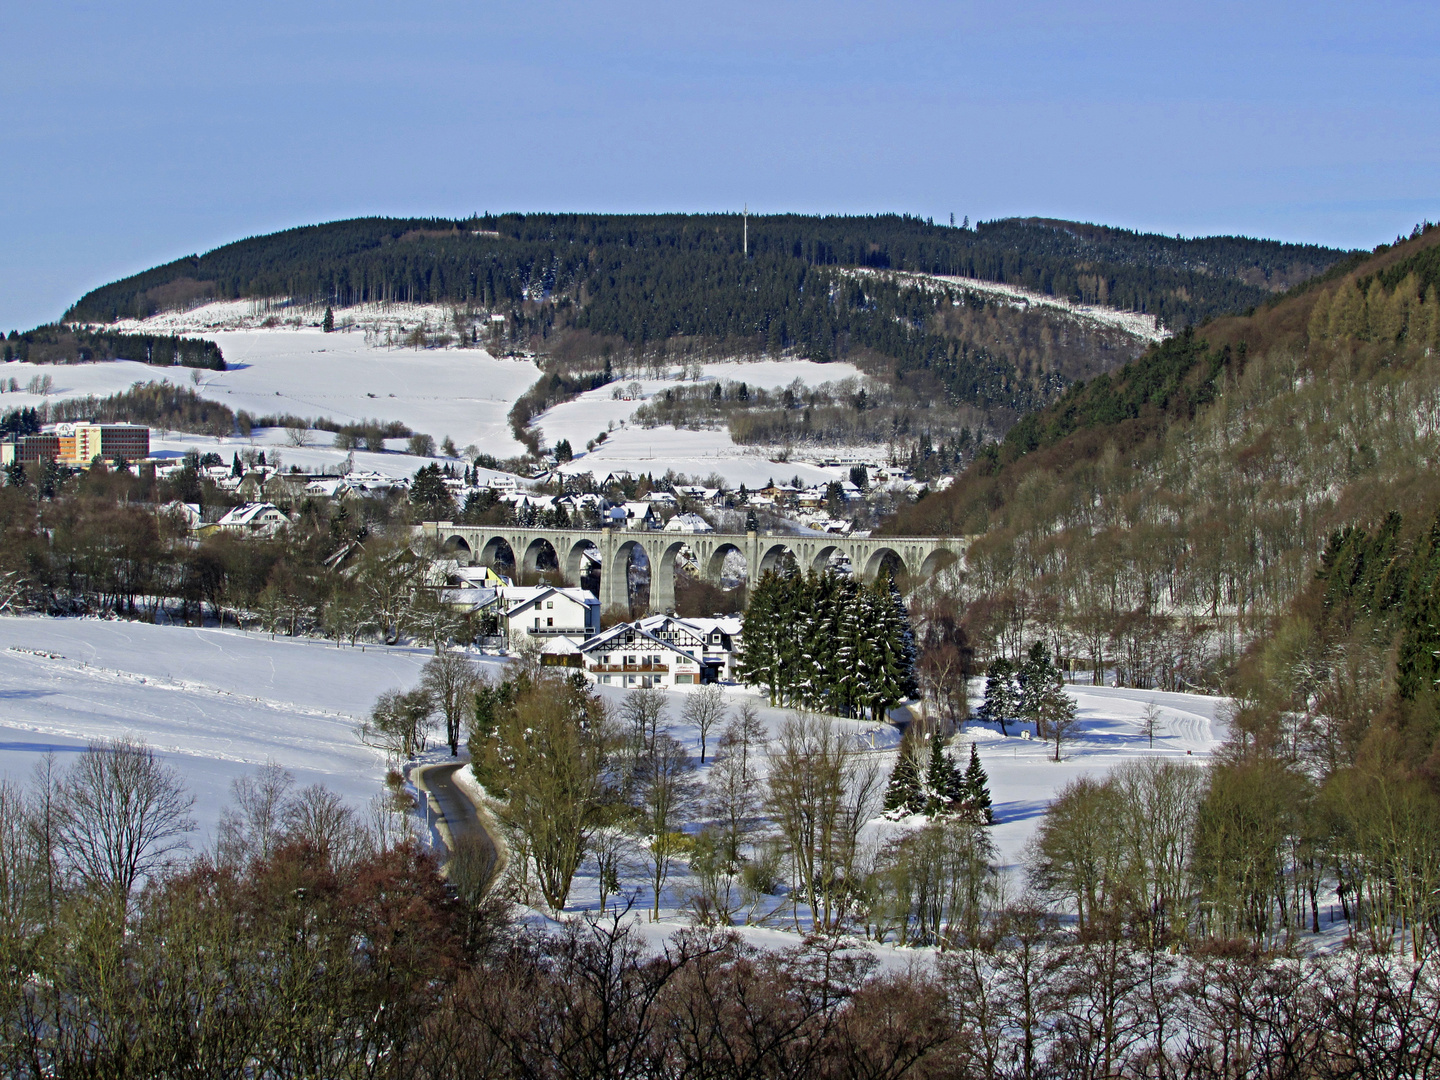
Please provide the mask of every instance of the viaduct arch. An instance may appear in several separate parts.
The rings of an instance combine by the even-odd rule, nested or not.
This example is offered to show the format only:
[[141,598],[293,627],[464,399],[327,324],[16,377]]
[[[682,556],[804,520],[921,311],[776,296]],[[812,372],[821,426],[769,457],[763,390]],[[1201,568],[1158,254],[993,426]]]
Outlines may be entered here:
[[494,563],[502,551],[509,554],[518,573],[553,567],[566,585],[579,585],[588,549],[598,552],[600,567],[600,598],[603,609],[628,604],[627,567],[637,548],[649,564],[651,576],[650,608],[662,612],[674,609],[676,564],[682,548],[689,547],[704,579],[718,583],[727,554],[733,551],[741,553],[752,579],[779,566],[787,554],[793,556],[802,570],[820,569],[843,557],[862,580],[870,580],[888,567],[907,575],[930,576],[964,556],[967,538],[915,537],[854,538],[832,535],[795,535],[750,532],[685,534],[643,530],[510,528],[458,525],[448,522],[425,522],[416,531],[464,563]]

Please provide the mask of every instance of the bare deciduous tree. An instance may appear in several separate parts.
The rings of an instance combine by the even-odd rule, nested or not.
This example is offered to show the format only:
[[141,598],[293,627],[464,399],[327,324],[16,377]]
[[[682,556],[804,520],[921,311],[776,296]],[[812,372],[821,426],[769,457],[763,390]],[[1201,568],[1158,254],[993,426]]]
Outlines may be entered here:
[[629,732],[637,754],[645,754],[651,751],[666,718],[666,692],[662,689],[654,686],[637,688],[628,692],[620,708],[621,719],[629,726]]
[[333,864],[344,865],[360,860],[372,853],[371,837],[353,810],[343,803],[341,796],[316,783],[303,788],[285,806],[283,814],[285,837],[288,841],[307,844],[326,854]]
[[22,941],[40,907],[39,901],[43,894],[43,882],[30,840],[25,801],[22,790],[8,780],[0,779],[0,955],[11,955],[14,944]]
[[424,751],[432,723],[433,703],[426,689],[418,688],[407,692],[394,690],[382,693],[372,710],[371,718],[360,726],[360,736],[363,742],[381,749],[393,760],[409,760]]
[[1155,702],[1151,701],[1145,705],[1140,718],[1141,731],[1147,738],[1148,747],[1153,748],[1154,739],[1158,729],[1161,713]]
[[682,711],[683,721],[696,727],[700,737],[700,765],[705,764],[708,737],[711,730],[725,719],[728,712],[723,689],[718,685],[713,683],[701,687],[687,695]]
[[646,851],[653,891],[652,921],[658,919],[663,889],[668,879],[673,860],[678,851],[678,828],[694,797],[693,762],[683,745],[667,732],[661,731],[654,739],[650,748],[638,764],[637,777],[640,799],[640,826],[646,836]]
[[452,757],[457,756],[462,724],[467,714],[473,711],[474,694],[479,680],[479,673],[467,658],[456,653],[442,653],[429,660],[422,670],[420,684],[444,719],[447,741]]
[[846,917],[859,849],[859,832],[878,802],[881,786],[878,764],[828,718],[812,715],[793,715],[787,718],[771,751],[767,809],[785,839],[795,876],[795,899],[810,904],[815,927],[831,927]]
[[742,861],[742,851],[754,834],[763,806],[763,792],[758,769],[765,742],[765,731],[754,705],[748,701],[743,703],[721,733],[717,757],[708,778],[704,809],[720,833],[723,860],[732,874],[737,871]]
[[188,813],[194,804],[174,770],[163,764],[148,746],[128,739],[120,738],[92,743],[62,778],[57,789],[58,846],[65,861],[85,886],[112,897],[117,904],[126,905],[137,882],[162,867],[173,853],[186,846],[186,835],[195,827]]
[[283,816],[287,799],[295,778],[287,771],[273,761],[259,769],[255,775],[236,778],[231,785],[235,806],[224,808],[218,828],[217,853],[222,862],[243,863],[253,858],[268,859],[281,841],[284,830]]

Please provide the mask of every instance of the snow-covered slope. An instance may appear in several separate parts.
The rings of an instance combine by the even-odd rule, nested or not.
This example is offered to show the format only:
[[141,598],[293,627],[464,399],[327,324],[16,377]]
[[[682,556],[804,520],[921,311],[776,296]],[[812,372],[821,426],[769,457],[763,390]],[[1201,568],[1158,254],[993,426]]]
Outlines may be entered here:
[[[952,753],[962,768],[968,759],[968,745],[973,741],[989,777],[996,823],[989,832],[997,848],[999,869],[1012,896],[1024,888],[1023,856],[1051,801],[1063,786],[1080,776],[1100,777],[1129,760],[1157,758],[1204,766],[1225,735],[1226,698],[1074,684],[1065,687],[1077,703],[1080,722],[1072,737],[1064,743],[1060,762],[1053,761],[1054,745],[1020,737],[1015,724],[1007,738],[995,725],[967,722],[953,744]],[[872,754],[883,784],[893,767],[899,734],[894,727],[844,720],[836,722]],[[683,900],[693,883],[680,865],[661,900],[662,921],[650,929],[657,938],[684,925]],[[748,699],[773,737],[778,733],[788,712],[766,706],[760,696],[749,690],[730,688],[726,692],[732,707]],[[594,908],[598,901],[596,866],[588,860],[575,880],[571,908]],[[683,691],[674,691],[668,708],[672,731],[698,759],[699,731],[682,723]],[[924,819],[894,822],[878,816],[867,826],[862,839],[874,845]],[[1153,747],[1142,731],[1141,714],[1151,702],[1161,711]],[[624,691],[601,687],[600,693],[618,707]],[[650,893],[637,881],[639,909],[649,908]],[[765,936],[747,927],[745,934],[760,943]],[[780,922],[789,925],[791,916],[787,907]]]
[[[775,462],[765,448],[734,445],[726,430],[679,430],[667,427],[647,429],[633,426],[633,414],[647,399],[670,388],[697,383],[648,379],[619,382],[588,392],[541,414],[533,423],[550,443],[566,438],[580,456],[561,471],[602,475],[612,471],[663,475],[668,469],[702,478],[716,472],[731,485],[763,486],[771,477],[778,482],[799,475],[806,483],[841,478],[844,470],[828,469],[802,462]],[[844,362],[821,364],[806,360],[719,361],[703,365],[699,383],[743,382],[754,388],[777,389],[797,383],[810,387],[864,377],[856,367]],[[586,455],[582,448],[603,431],[607,440]],[[632,388],[639,393],[629,397]]]
[[93,739],[126,735],[145,740],[179,771],[197,800],[194,812],[202,841],[210,835],[230,794],[230,781],[272,760],[291,771],[299,784],[323,783],[363,813],[383,787],[383,756],[359,742],[355,727],[384,689],[413,687],[431,652],[421,649],[354,648],[226,630],[188,628],[103,620],[0,617],[0,775],[24,782],[43,753],[54,750],[62,768]]
[[[50,376],[54,384],[48,396],[21,392],[0,394],[0,410],[89,395],[104,396],[143,382],[165,379],[183,383],[239,413],[328,418],[342,424],[370,419],[402,422],[416,431],[504,459],[524,452],[508,427],[511,405],[541,376],[534,362],[495,358],[483,349],[391,347],[383,342],[403,339],[406,329],[421,324],[440,331],[448,323],[446,310],[406,304],[337,312],[339,330],[328,335],[312,325],[321,315],[311,310],[268,328],[269,310],[250,301],[226,301],[116,324],[120,330],[198,336],[218,342],[230,369],[224,372],[200,371],[153,367],[129,361],[65,365],[8,364],[0,368],[0,382],[26,387],[34,375]],[[662,473],[669,469],[693,475],[721,474],[732,487],[799,475],[808,482],[839,475],[810,465],[776,463],[756,448],[734,446],[725,431],[631,430],[632,414],[650,395],[681,384],[671,378],[638,380],[639,396],[616,398],[617,387],[633,385],[627,378],[548,411],[534,421],[548,446],[566,438],[581,456],[567,471]],[[736,361],[703,364],[700,381],[735,381],[766,389],[860,379],[860,370],[848,363],[819,364],[804,360]],[[314,431],[304,448],[289,447],[286,432],[274,427],[243,440],[175,436],[156,440],[155,450],[178,454],[192,447],[229,456],[244,445],[281,446],[285,465],[331,469],[346,455],[332,448],[332,435]],[[356,453],[357,468],[411,474],[424,461],[404,455],[404,440],[390,442],[386,456]],[[613,428],[609,441],[588,457],[582,452],[586,442]]]
[[[98,620],[0,617],[0,775],[23,782],[44,752],[54,751],[62,767],[92,739],[125,734],[144,739],[181,773],[196,798],[197,843],[207,842],[230,795],[230,781],[272,760],[290,770],[300,784],[323,783],[364,813],[382,785],[383,760],[357,739],[355,725],[383,690],[414,685],[430,653],[423,649],[360,649],[211,628],[201,629]],[[1156,757],[1202,765],[1223,737],[1225,700],[1194,695],[1074,685],[1067,688],[1079,705],[1081,724],[1059,763],[1050,760],[1053,747],[971,723],[963,729],[954,752],[962,764],[973,740],[990,778],[997,822],[992,831],[1003,871],[1015,890],[1021,886],[1023,853],[1057,790],[1079,775],[1099,775],[1128,760]],[[893,766],[896,730],[858,721],[837,722],[871,752],[883,780]],[[682,926],[688,874],[681,863],[661,900],[662,920],[651,929],[659,935]],[[748,690],[728,688],[729,705],[750,701],[773,736],[787,716]],[[588,859],[573,885],[571,909],[596,907],[596,868]],[[698,732],[682,723],[683,691],[676,690],[667,704],[674,733],[698,756]],[[1141,731],[1140,712],[1152,701],[1162,710],[1154,747]],[[878,818],[867,827],[867,838],[875,842],[908,825]],[[625,882],[639,890],[639,909],[650,905],[638,866]],[[601,687],[600,694],[618,707],[624,691]],[[773,931],[746,931],[758,943]],[[481,661],[493,673],[499,661]]]

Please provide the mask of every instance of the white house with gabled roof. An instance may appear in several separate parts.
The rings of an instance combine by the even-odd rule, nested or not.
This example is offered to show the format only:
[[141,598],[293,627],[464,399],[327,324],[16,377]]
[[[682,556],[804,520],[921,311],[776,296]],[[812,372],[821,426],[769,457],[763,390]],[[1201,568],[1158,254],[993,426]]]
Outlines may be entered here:
[[600,632],[600,602],[594,595],[581,588],[544,586],[530,587],[505,586],[500,588],[507,634],[510,648],[518,648],[527,637],[546,639],[559,636],[567,636],[583,640]]
[[693,513],[681,513],[673,516],[665,525],[663,531],[675,533],[696,534],[715,532],[714,528],[702,517]]
[[271,536],[290,525],[290,518],[273,503],[263,502],[250,502],[232,508],[216,522],[217,528],[226,531],[252,535]]
[[703,617],[681,617],[663,614],[650,616],[633,623],[636,627],[699,658],[704,667],[704,681],[737,681],[735,668],[740,653],[742,617],[738,615]]
[[670,688],[698,685],[706,681],[705,666],[697,655],[632,624],[620,624],[580,644],[581,670],[589,681],[596,684],[629,688],[652,687]]

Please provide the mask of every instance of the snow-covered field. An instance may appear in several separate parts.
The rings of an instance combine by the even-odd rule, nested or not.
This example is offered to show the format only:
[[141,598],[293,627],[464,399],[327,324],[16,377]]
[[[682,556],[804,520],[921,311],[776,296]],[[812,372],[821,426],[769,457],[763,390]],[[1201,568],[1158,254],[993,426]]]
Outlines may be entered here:
[[[449,320],[446,309],[412,305],[344,309],[336,313],[340,329],[328,335],[311,325],[321,313],[288,308],[278,313],[301,324],[263,327],[270,310],[249,301],[227,301],[117,324],[124,331],[193,335],[218,342],[230,369],[224,372],[200,371],[198,384],[191,369],[154,367],[130,361],[67,365],[6,364],[0,370],[0,379],[26,387],[33,375],[50,376],[54,385],[49,396],[19,392],[0,395],[0,409],[27,407],[85,395],[106,396],[138,383],[166,379],[192,387],[203,396],[256,416],[287,414],[346,423],[372,419],[398,421],[441,442],[448,434],[459,448],[471,445],[502,460],[523,453],[507,422],[512,404],[541,376],[533,361],[497,359],[482,349],[388,347],[385,334],[398,341],[408,327],[423,324],[442,330]],[[800,462],[775,463],[760,449],[733,445],[725,431],[634,430],[630,425],[634,412],[651,395],[682,384],[673,378],[637,380],[641,395],[633,400],[615,398],[616,387],[632,384],[626,378],[550,410],[535,420],[547,446],[567,438],[579,456],[566,471],[601,475],[614,471],[663,475],[668,469],[701,477],[718,472],[730,486],[754,485],[799,475],[808,482],[838,478],[842,472]],[[807,360],[715,361],[702,366],[701,382],[733,381],[767,389],[860,379],[861,372],[849,363],[818,364]],[[312,432],[306,447],[291,447],[284,429],[258,429],[250,439],[216,439],[182,435],[154,439],[155,450],[179,454],[192,446],[228,457],[247,446],[280,447],[284,463],[307,469],[334,468],[344,457],[327,431]],[[391,440],[384,455],[356,452],[355,467],[406,476],[428,460],[405,455],[405,440]],[[584,445],[605,430],[608,441],[586,455]]]
[[[649,379],[631,381],[622,379],[544,412],[534,422],[549,444],[567,438],[579,456],[561,470],[568,473],[593,473],[598,477],[614,470],[661,475],[670,470],[701,478],[718,472],[732,488],[744,482],[748,487],[763,486],[771,478],[779,482],[798,475],[807,483],[844,478],[844,470],[825,468],[805,462],[776,462],[761,448],[734,445],[726,430],[679,430],[666,427],[649,429],[632,426],[633,415],[645,400],[668,389],[696,383]],[[751,387],[778,389],[797,382],[810,387],[864,377],[853,365],[841,362],[821,364],[806,360],[720,361],[703,365],[700,383],[744,382]],[[587,454],[583,447],[602,432],[609,433],[606,441]],[[617,389],[626,394],[632,385],[639,390],[638,398],[616,397]]]
[[45,751],[54,751],[62,767],[93,739],[126,735],[144,740],[181,773],[196,800],[197,844],[207,841],[230,794],[230,781],[273,760],[290,771],[300,786],[321,782],[364,815],[383,786],[384,756],[359,742],[355,727],[384,689],[413,687],[430,652],[424,649],[359,648],[212,628],[201,629],[107,620],[0,616],[0,775],[23,783]]
[[[359,742],[355,726],[383,690],[414,685],[430,651],[411,648],[357,648],[243,632],[103,620],[0,616],[0,775],[23,782],[45,751],[54,751],[62,766],[93,739],[123,735],[144,739],[181,773],[196,799],[197,845],[207,842],[230,795],[230,781],[272,760],[290,770],[300,784],[324,783],[363,814],[382,787],[383,756]],[[1224,737],[1224,698],[1072,685],[1082,723],[1057,764],[1050,760],[1054,747],[972,723],[961,734],[953,752],[963,766],[972,740],[989,775],[996,820],[992,835],[1012,894],[1022,885],[1022,855],[1057,789],[1080,775],[1100,775],[1128,760],[1157,756],[1201,766]],[[882,779],[890,775],[898,736],[894,728],[857,721],[838,721],[862,746],[871,747]],[[646,934],[663,936],[686,923],[682,909],[690,883],[681,864],[661,897],[661,919]],[[598,904],[596,867],[590,859],[575,880],[570,910],[593,910]],[[728,688],[730,706],[749,700],[773,736],[788,715],[746,689]],[[684,691],[676,690],[668,701],[672,732],[698,757],[699,733],[680,722]],[[647,910],[652,903],[638,855],[624,885],[637,893],[637,909]],[[1153,749],[1141,731],[1140,713],[1152,701],[1162,713]],[[877,843],[905,826],[878,817],[867,826],[865,839]],[[759,943],[789,924],[788,910],[770,921],[771,930],[745,931]],[[618,707],[625,691],[600,687],[601,695]],[[493,675],[501,661],[482,660]],[[712,757],[718,732],[711,732],[709,752]]]
[[[524,451],[509,430],[507,415],[512,404],[540,375],[531,362],[495,359],[483,350],[371,348],[360,333],[326,333],[311,329],[222,331],[204,335],[219,343],[230,371],[199,371],[200,383],[192,384],[192,369],[154,367],[130,361],[67,365],[8,364],[0,375],[26,386],[33,374],[50,375],[55,383],[48,400],[115,393],[137,382],[168,380],[192,387],[203,396],[255,416],[289,414],[310,418],[327,417],[343,424],[372,418],[401,421],[439,441],[449,434],[460,447],[471,444],[502,459]],[[47,398],[22,392],[0,396],[0,408],[35,406]],[[329,433],[316,432],[315,446],[331,442]],[[279,441],[285,434],[276,430],[268,438]],[[343,455],[336,451],[326,451],[337,462]]]
[[[998,853],[998,870],[1011,897],[1024,887],[1023,855],[1058,789],[1080,776],[1099,777],[1128,760],[1156,757],[1202,766],[1225,736],[1226,699],[1186,694],[1073,684],[1066,689],[1077,700],[1080,728],[1064,744],[1060,763],[1053,762],[1054,745],[1020,737],[1014,724],[1008,738],[995,726],[969,722],[953,744],[952,754],[963,769],[968,760],[969,742],[974,742],[988,775],[996,823],[990,831]],[[661,899],[661,919],[645,928],[647,938],[657,941],[686,924],[683,906],[693,883],[679,864]],[[898,734],[894,728],[857,721],[836,722],[855,735],[860,746],[875,746],[875,759],[883,784],[894,765]],[[574,881],[569,910],[594,910],[598,905],[598,880],[594,860],[588,860]],[[732,706],[749,699],[772,735],[778,732],[788,713],[767,707],[756,692],[731,687],[727,692]],[[669,705],[672,732],[698,760],[699,732],[681,723],[682,692],[676,691]],[[636,910],[649,911],[654,893],[644,885],[644,869],[637,854],[626,892],[636,894]],[[913,823],[897,823],[877,816],[867,826],[861,840],[876,845]],[[1142,731],[1141,713],[1152,701],[1160,712],[1153,748]],[[792,926],[790,908],[782,904],[766,925],[783,929]],[[742,932],[757,944],[772,943],[773,929],[746,927]],[[600,693],[618,706],[624,691],[600,687]]]

